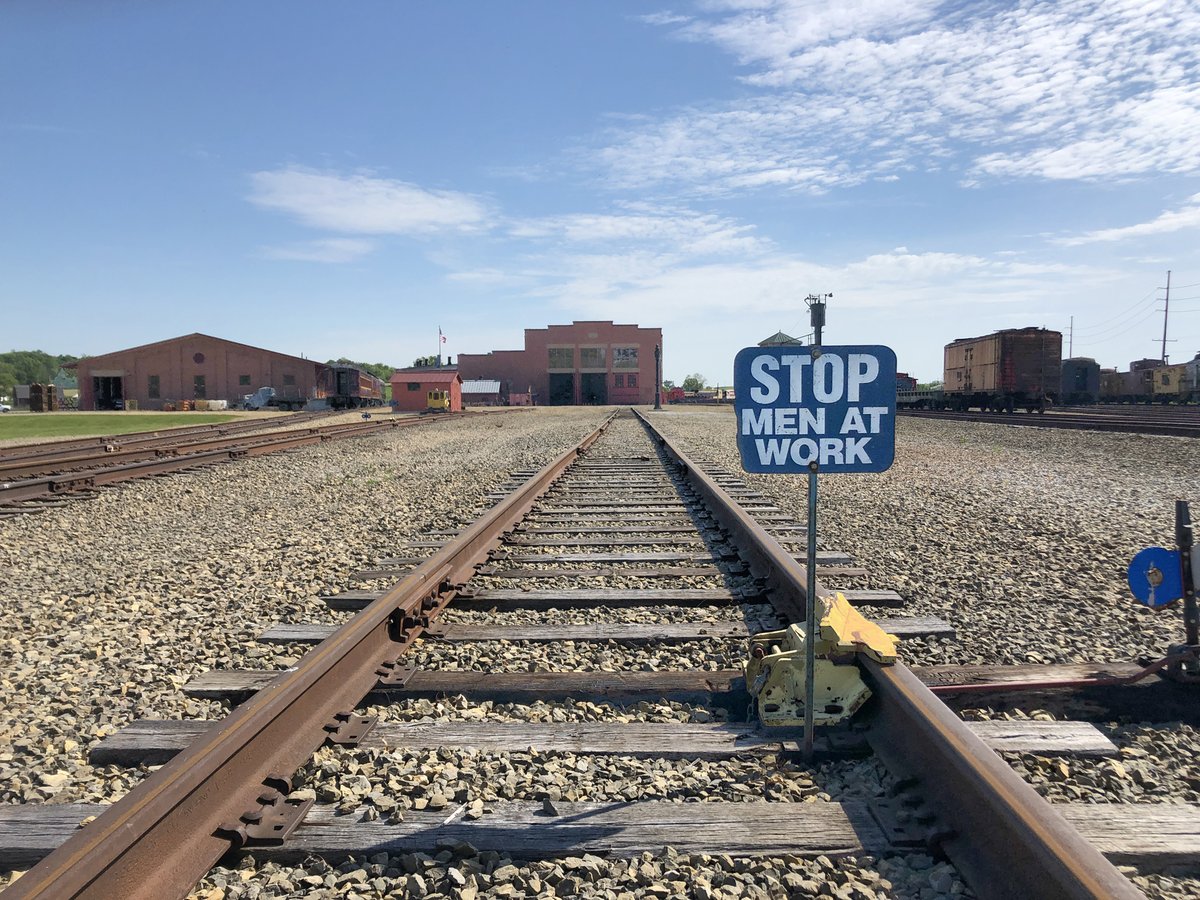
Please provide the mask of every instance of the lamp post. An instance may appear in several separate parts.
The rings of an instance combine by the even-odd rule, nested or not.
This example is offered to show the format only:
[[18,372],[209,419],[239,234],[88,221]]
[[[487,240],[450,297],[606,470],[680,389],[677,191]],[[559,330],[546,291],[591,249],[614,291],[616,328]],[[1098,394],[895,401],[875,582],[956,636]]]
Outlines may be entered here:
[[661,387],[662,383],[661,374],[661,346],[656,344],[654,351],[656,369],[655,392],[655,397],[654,410],[661,410]]

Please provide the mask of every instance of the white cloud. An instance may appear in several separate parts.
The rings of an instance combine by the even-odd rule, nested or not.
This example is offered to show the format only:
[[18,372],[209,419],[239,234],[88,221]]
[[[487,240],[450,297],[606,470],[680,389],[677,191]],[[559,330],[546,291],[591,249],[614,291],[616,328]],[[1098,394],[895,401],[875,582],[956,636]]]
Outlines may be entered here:
[[375,249],[375,243],[369,240],[348,238],[332,238],[315,240],[275,247],[264,247],[260,252],[263,257],[271,259],[336,263],[350,262],[365,256]]
[[1155,172],[1200,173],[1200,19],[1191,0],[1024,0],[1016,3],[980,2],[955,7],[933,0],[897,3],[886,0],[767,0],[755,3],[713,2],[683,25],[666,24],[678,39],[714,43],[750,69],[744,80],[760,93],[730,104],[686,108],[658,123],[628,125],[612,132],[599,158],[615,185],[630,188],[662,183],[708,194],[770,186],[817,192],[918,169],[951,166],[969,171],[964,183],[997,178],[1089,179],[1136,176]]
[[771,247],[769,242],[752,234],[754,228],[725,217],[684,209],[655,207],[648,204],[630,204],[626,211],[614,214],[582,213],[532,219],[514,222],[510,229],[511,237],[559,240],[575,245],[586,244],[623,245],[692,257],[733,254],[759,254]]
[[1080,235],[1055,239],[1054,243],[1067,246],[1075,246],[1099,242],[1111,242],[1190,229],[1200,229],[1200,193],[1192,196],[1184,207],[1178,210],[1164,212],[1151,221],[1127,226],[1095,230]]
[[290,167],[280,170],[256,172],[252,175],[253,187],[249,200],[259,206],[290,214],[307,226],[354,234],[421,234],[449,230],[473,230],[484,226],[488,213],[486,205],[477,198],[461,192],[428,190],[409,183],[362,174],[342,175]]

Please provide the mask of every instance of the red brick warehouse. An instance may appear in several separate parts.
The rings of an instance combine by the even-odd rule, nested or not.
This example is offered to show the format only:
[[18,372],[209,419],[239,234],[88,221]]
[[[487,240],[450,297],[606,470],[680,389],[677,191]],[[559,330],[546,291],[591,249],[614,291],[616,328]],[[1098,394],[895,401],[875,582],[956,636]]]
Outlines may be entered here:
[[653,403],[656,377],[655,348],[662,346],[662,329],[605,321],[577,321],[569,325],[555,325],[538,329],[525,329],[524,350],[502,350],[481,354],[459,354],[458,369],[464,380],[493,379],[501,381],[503,395],[532,392],[537,405],[641,405]]

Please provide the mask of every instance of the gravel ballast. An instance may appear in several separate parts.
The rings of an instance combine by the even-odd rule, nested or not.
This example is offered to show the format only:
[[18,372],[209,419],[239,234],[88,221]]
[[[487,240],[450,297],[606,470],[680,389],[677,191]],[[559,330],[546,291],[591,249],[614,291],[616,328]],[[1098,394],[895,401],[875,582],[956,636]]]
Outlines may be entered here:
[[[319,594],[386,583],[353,583],[350,573],[402,552],[396,544],[471,521],[512,470],[537,468],[602,419],[601,410],[543,409],[358,439],[105,491],[94,501],[0,523],[0,560],[10,577],[2,588],[5,632],[0,641],[0,803],[116,800],[141,774],[86,765],[87,746],[136,718],[218,718],[227,710],[218,702],[186,699],[177,686],[208,668],[286,667],[305,648],[254,644],[253,637],[276,622],[338,622],[346,618],[318,601]],[[1124,568],[1137,548],[1171,541],[1171,500],[1195,490],[1200,453],[1189,441],[900,420],[896,467],[883,475],[822,478],[821,547],[851,552],[872,574],[844,585],[896,589],[912,600],[902,614],[939,615],[958,627],[959,641],[905,641],[903,658],[914,663],[1111,661],[1162,651],[1182,634],[1177,611],[1146,612],[1125,597]],[[215,871],[193,895],[205,898],[303,896],[761,896],[932,897],[964,894],[952,868],[920,856],[825,862],[678,857],[570,865],[451,855],[448,859],[392,856],[329,864]],[[887,780],[872,762],[782,771],[770,786],[742,762],[694,768],[621,757],[591,757],[567,787],[583,799],[608,799],[622,779],[655,785],[649,795],[679,800],[734,799],[733,794],[793,802],[873,791]],[[738,661],[737,647],[713,640],[690,645],[422,644],[419,662],[482,670],[726,667]],[[359,760],[360,771],[334,776],[339,802],[376,808],[380,775],[410,766],[428,781],[402,794],[400,809],[437,795],[489,802],[496,772],[534,778],[581,761],[462,751],[442,757],[393,753]],[[449,698],[377,709],[398,722],[478,717],[506,721],[709,721],[726,713],[682,704],[477,704]],[[1191,782],[1168,755],[1195,747],[1195,734],[1131,727],[1118,744],[1147,753],[1121,757],[1125,772],[1147,770],[1137,789],[1106,791],[1117,778],[1100,763],[1069,764],[1094,783],[1089,799],[1139,803]],[[729,409],[700,409],[653,414],[696,457],[739,473]],[[744,476],[745,481],[803,520],[804,478]],[[1011,760],[1047,796],[1070,800],[1072,781],[1030,756]],[[1151,896],[1188,896],[1194,882],[1138,876]],[[690,621],[740,619],[742,606],[663,612]],[[614,586],[612,581],[540,579],[535,588]],[[447,622],[493,621],[486,611],[450,611]],[[608,621],[646,621],[640,610],[608,611]],[[547,619],[541,612],[495,614],[513,622]],[[590,621],[581,611],[555,611],[554,622]],[[728,579],[696,578],[687,587],[729,587]],[[323,751],[312,773],[346,755]],[[1154,486],[1145,480],[1144,459],[1156,460]]]

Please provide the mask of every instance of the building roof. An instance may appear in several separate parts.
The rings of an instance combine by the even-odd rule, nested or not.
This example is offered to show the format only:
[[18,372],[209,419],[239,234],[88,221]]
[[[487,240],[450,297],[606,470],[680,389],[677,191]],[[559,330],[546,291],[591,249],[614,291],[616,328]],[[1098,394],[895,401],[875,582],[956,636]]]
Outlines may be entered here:
[[762,347],[773,346],[802,345],[802,341],[786,334],[781,331],[779,331],[759,342],[758,346]]
[[500,393],[501,389],[501,382],[498,380],[480,379],[464,380],[461,391],[465,394],[483,394]]
[[457,380],[461,382],[461,378],[456,370],[449,370],[430,367],[399,370],[393,373],[390,380],[395,383],[413,381],[419,383],[449,384]]
[[276,351],[244,344],[202,333],[197,332],[189,334],[102,354],[82,358],[63,367],[67,369],[77,369],[81,365],[90,368],[94,368],[97,361],[101,361],[114,356],[155,348],[189,339],[200,338],[262,353],[269,353],[279,356],[287,357],[299,362],[317,365],[324,365],[315,360],[296,357]]

